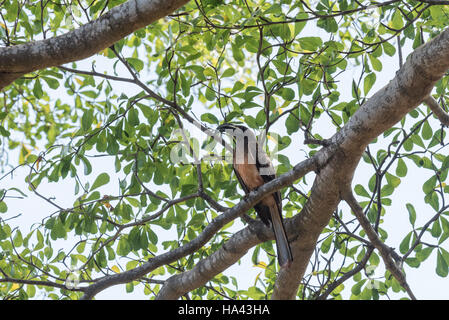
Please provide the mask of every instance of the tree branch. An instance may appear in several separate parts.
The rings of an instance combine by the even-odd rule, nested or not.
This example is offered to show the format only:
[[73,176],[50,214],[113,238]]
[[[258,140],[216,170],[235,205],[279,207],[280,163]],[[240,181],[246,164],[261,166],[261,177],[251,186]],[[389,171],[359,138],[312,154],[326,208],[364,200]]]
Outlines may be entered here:
[[161,18],[166,16],[188,2],[189,0],[130,0],[125,3],[115,7],[98,19],[88,23],[75,30],[59,36],[38,41],[7,47],[0,48],[0,90],[21,76],[27,73],[46,68],[84,59],[110,46],[131,33],[156,21]]
[[351,190],[349,190],[343,194],[343,198],[348,204],[351,208],[368,237],[373,246],[379,251],[381,255],[385,265],[387,269],[396,279],[399,283],[407,292],[411,299],[416,300],[415,296],[411,290],[406,280],[405,275],[402,270],[402,261],[393,248],[389,247],[382,242],[366,217],[363,212],[363,210],[354,196]]
[[449,114],[444,110],[441,107],[435,99],[430,95],[424,99],[423,102],[430,108],[434,115],[438,118],[442,125],[447,126],[449,126]]
[[172,300],[177,299],[186,293],[204,285],[215,276],[228,268],[240,259],[252,247],[264,241],[274,239],[274,236],[269,228],[260,221],[254,221],[251,225],[234,234],[225,244],[212,254],[198,263],[191,270],[172,276],[166,281],[156,297],[157,300]]

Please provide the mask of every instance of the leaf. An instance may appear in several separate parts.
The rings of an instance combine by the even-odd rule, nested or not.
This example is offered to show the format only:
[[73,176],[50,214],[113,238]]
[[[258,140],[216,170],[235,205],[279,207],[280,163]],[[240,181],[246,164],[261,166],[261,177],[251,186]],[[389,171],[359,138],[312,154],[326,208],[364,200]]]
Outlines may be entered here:
[[449,239],[449,221],[445,218],[442,216],[440,216],[441,224],[442,226],[443,234],[439,240],[439,244],[443,243],[448,237]]
[[8,208],[5,202],[4,201],[0,201],[0,213],[4,213],[7,212]]
[[85,131],[91,130],[90,129],[91,127],[94,119],[93,116],[93,109],[87,110],[89,111],[84,112],[82,117],[81,120],[82,129]]
[[131,248],[126,236],[122,236],[119,241],[118,243],[117,250],[117,254],[121,256],[127,256],[128,254],[131,250]]
[[399,9],[396,9],[393,15],[391,22],[389,23],[391,27],[398,30],[402,28],[403,28],[404,24],[401,12],[400,13]]
[[131,108],[128,113],[128,119],[129,123],[133,126],[135,126],[139,125],[140,121],[139,122],[139,117],[138,110],[135,108]]
[[449,167],[449,156],[446,156],[444,160],[443,161],[441,168],[442,171],[448,169]]
[[293,101],[295,97],[295,93],[293,89],[289,88],[283,88],[282,92],[281,94],[284,100],[289,101]]
[[148,228],[147,231],[147,235],[150,242],[155,245],[158,243],[158,238],[156,233],[150,228]]
[[389,185],[390,185],[394,188],[398,187],[401,181],[399,178],[387,172],[386,173],[386,179]]
[[223,72],[222,77],[228,77],[233,76],[236,72],[234,68],[229,68],[227,69]]
[[436,176],[433,176],[427,180],[423,185],[422,189],[423,191],[426,195],[432,193],[436,184],[437,179]]
[[300,125],[299,121],[295,115],[291,114],[287,117],[285,123],[288,135],[290,135],[298,131],[299,129],[299,125]]
[[381,61],[372,55],[369,55],[369,58],[372,66],[374,70],[379,72],[382,71],[382,65]]
[[395,55],[396,51],[396,49],[393,45],[388,42],[382,42],[382,46],[384,51],[387,55],[391,57]]
[[111,267],[111,270],[116,273],[120,273],[120,271],[118,267],[116,266],[118,265],[115,265]]
[[422,137],[424,140],[428,140],[432,138],[433,134],[433,133],[432,129],[428,121],[425,121],[423,125],[422,132]]
[[367,95],[376,81],[376,74],[374,73],[369,73],[364,79],[364,94]]
[[110,179],[109,175],[106,173],[101,173],[95,180],[90,190],[91,191],[100,187],[108,183],[109,183]]
[[235,94],[234,93],[241,90],[244,86],[244,84],[242,82],[239,81],[235,82],[235,83],[231,91],[231,94]]
[[205,113],[201,115],[201,120],[208,123],[213,124],[218,124],[219,122],[219,121],[215,115],[211,113]]
[[0,135],[5,137],[9,137],[10,136],[10,132],[5,129],[1,124],[0,126]]
[[142,61],[136,58],[126,58],[127,61],[136,71],[141,72],[139,71],[143,70],[144,64]]
[[416,253],[416,258],[421,262],[425,261],[430,255],[432,252],[434,248],[432,247],[427,247]]
[[409,219],[410,223],[414,226],[416,219],[416,212],[412,204],[408,203],[407,202],[406,207],[407,208],[409,215]]
[[322,39],[319,37],[302,37],[304,38],[299,38],[298,40],[301,47],[302,48],[306,50],[313,51],[317,50],[318,48],[322,46]]
[[295,23],[294,34],[295,37],[302,31],[305,26],[307,21],[305,21],[309,18],[307,13],[303,12],[300,12],[296,17],[297,20],[306,20],[304,21],[300,21]]
[[404,254],[409,250],[410,246],[410,241],[412,234],[412,232],[409,232],[406,237],[402,240],[400,244],[399,249],[402,254]]
[[446,277],[448,274],[448,265],[442,254],[441,249],[439,249],[437,255],[436,273],[441,277]]
[[80,156],[81,159],[84,165],[84,175],[89,175],[92,171],[92,166],[87,158],[83,156]]
[[404,160],[401,158],[399,158],[396,170],[396,175],[400,177],[405,177],[407,174],[407,167]]
[[331,246],[333,239],[332,233],[331,235],[326,238],[323,242],[321,246],[321,250],[323,253],[327,253],[329,250]]
[[38,78],[35,82],[33,89],[33,93],[35,97],[39,99],[42,98],[43,94],[43,92],[41,84]]
[[355,194],[356,193],[358,195],[370,198],[370,195],[365,189],[362,185],[358,184],[354,187]]
[[438,219],[432,224],[431,234],[433,237],[438,238],[441,234],[442,231],[441,226]]
[[357,296],[360,295],[362,286],[363,286],[366,281],[366,279],[364,279],[360,281],[355,284],[351,289],[351,293]]

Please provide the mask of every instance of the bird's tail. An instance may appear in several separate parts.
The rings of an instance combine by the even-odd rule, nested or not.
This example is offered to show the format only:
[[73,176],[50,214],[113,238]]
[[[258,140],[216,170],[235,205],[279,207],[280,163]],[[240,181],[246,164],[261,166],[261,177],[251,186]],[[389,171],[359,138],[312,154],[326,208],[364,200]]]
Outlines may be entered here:
[[278,260],[281,268],[288,268],[292,262],[293,258],[291,250],[283,223],[282,219],[281,214],[276,206],[270,206],[271,219],[273,230],[275,237],[277,250]]

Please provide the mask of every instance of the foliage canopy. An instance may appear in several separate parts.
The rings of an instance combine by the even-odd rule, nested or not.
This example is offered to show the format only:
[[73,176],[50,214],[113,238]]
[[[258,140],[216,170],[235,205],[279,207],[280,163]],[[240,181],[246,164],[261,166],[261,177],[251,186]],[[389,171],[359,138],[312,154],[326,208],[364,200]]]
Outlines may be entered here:
[[[377,2],[349,0],[330,1],[193,0],[171,15],[135,32],[86,60],[30,73],[3,89],[0,110],[0,163],[3,173],[0,180],[0,297],[11,299],[29,299],[41,294],[53,299],[82,297],[83,288],[104,277],[135,269],[165,253],[184,248],[202,235],[206,226],[241,199],[243,195],[229,165],[223,162],[207,160],[210,146],[218,148],[208,136],[202,140],[195,133],[199,127],[212,129],[221,123],[239,121],[268,137],[266,146],[276,160],[278,174],[287,173],[298,162],[315,154],[325,139],[340,130],[373,92],[373,87],[389,66],[384,62],[391,56],[402,64],[406,54],[440,33],[449,23],[447,6],[412,0]],[[447,277],[449,270],[449,224],[446,180],[449,168],[444,131],[426,107],[420,106],[370,144],[362,157],[368,178],[354,184],[354,190],[368,219],[382,241],[389,243],[389,235],[382,225],[399,212],[389,209],[396,200],[402,210],[404,238],[390,246],[398,248],[405,269],[418,268],[427,260],[433,260],[437,276]],[[299,299],[335,298],[378,299],[404,290],[396,279],[386,270],[373,286],[370,271],[381,264],[381,259],[348,207],[338,207],[323,230],[297,295]],[[39,0],[21,1],[1,1],[0,18],[0,40],[5,47],[61,35],[96,19],[125,0],[86,0],[67,2]],[[204,285],[188,293],[190,299],[263,299],[271,296],[278,271],[273,242],[267,241],[254,246],[251,261],[261,272],[249,287],[241,288],[238,275],[217,274]],[[249,220],[229,222],[211,235],[206,244],[164,262],[145,275],[127,282],[126,291],[140,290],[153,299],[168,277],[189,270],[217,250]],[[282,190],[285,217],[292,217],[300,213],[308,198],[313,178],[308,176]],[[428,177],[421,189],[427,212],[417,212],[413,199],[396,199],[394,194],[403,180],[417,170],[423,170]],[[448,79],[446,75],[437,84],[434,92],[440,103],[446,105]],[[52,209],[35,219],[34,212],[42,209],[27,206],[27,200],[35,196]],[[33,222],[30,229],[18,228],[15,216],[20,213]],[[69,191],[63,199],[52,199],[52,189],[64,184]],[[25,172],[26,186],[9,178],[19,171]],[[182,161],[173,162],[173,155],[181,153]]]

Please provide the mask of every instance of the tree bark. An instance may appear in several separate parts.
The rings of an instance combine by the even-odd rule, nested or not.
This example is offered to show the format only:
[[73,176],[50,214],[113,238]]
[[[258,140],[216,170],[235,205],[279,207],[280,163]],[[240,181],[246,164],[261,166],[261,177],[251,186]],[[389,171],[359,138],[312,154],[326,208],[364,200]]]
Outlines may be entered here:
[[97,19],[61,36],[14,46],[0,48],[0,90],[27,73],[46,68],[80,60],[89,57],[110,46],[131,33],[156,21],[168,15],[188,2],[190,0],[130,0],[125,3],[113,8],[108,12]]

